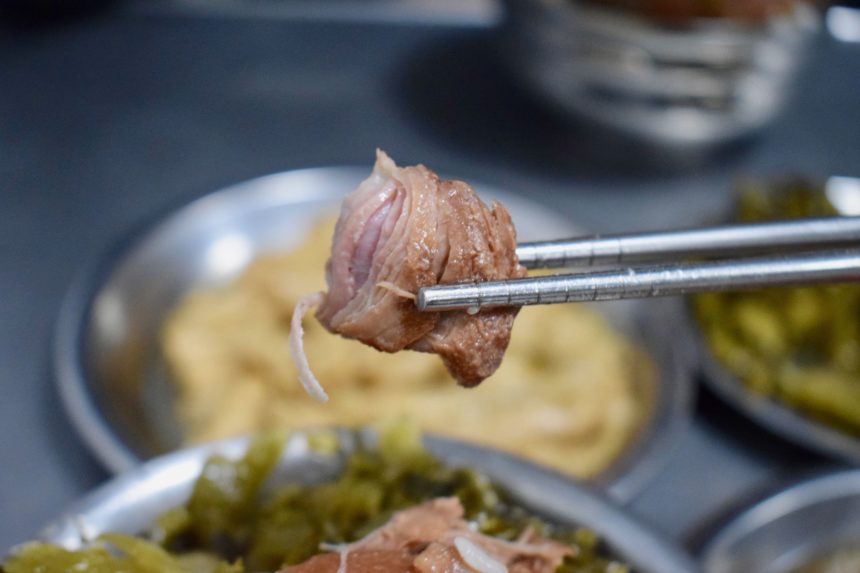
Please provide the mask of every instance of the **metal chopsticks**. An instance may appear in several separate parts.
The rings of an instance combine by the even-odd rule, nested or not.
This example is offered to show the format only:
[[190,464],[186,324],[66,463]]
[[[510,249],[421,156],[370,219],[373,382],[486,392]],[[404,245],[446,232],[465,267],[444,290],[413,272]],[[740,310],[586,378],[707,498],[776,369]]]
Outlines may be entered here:
[[527,268],[554,268],[679,259],[683,257],[734,255],[826,247],[860,245],[860,217],[832,217],[751,224],[742,224],[664,232],[634,233],[602,237],[598,235],[566,240],[519,244],[516,251],[521,264]]
[[559,275],[502,281],[445,285],[419,289],[416,304],[419,310],[432,311],[571,302],[596,301],[676,295],[707,291],[730,290],[769,286],[782,286],[828,282],[860,281],[860,248],[843,251],[726,261],[652,266],[597,272]]
[[[541,304],[666,296],[708,291],[730,290],[818,283],[860,281],[860,217],[835,217],[748,225],[738,225],[678,231],[588,237],[571,240],[520,244],[516,250],[521,262],[529,268],[618,264],[634,261],[664,261],[658,264],[501,281],[440,285],[420,289],[416,301],[419,310],[434,311],[463,309],[476,310],[484,307]],[[686,257],[730,256],[769,252],[767,256],[696,262],[671,262]]]

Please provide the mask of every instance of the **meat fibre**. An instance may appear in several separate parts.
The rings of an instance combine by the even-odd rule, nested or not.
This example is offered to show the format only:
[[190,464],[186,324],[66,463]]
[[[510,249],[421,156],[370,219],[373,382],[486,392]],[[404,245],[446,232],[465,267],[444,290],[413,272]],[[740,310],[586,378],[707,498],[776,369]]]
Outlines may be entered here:
[[381,150],[371,176],[345,199],[336,227],[331,256],[326,265],[327,293],[315,316],[329,331],[358,340],[386,353],[407,349],[438,354],[459,384],[473,387],[492,374],[499,366],[508,343],[517,308],[487,309],[472,315],[462,310],[442,313],[418,312],[413,297],[420,287],[446,283],[503,279],[526,276],[516,257],[516,232],[507,209],[496,202],[489,208],[464,181],[443,181],[423,165],[400,168]]
[[440,498],[394,515],[388,523],[359,541],[341,548],[339,552],[318,555],[301,564],[287,568],[281,573],[464,573],[506,571],[510,573],[552,573],[562,562],[565,556],[574,554],[571,547],[555,541],[528,534],[522,539],[510,542],[484,535],[473,530],[463,516],[463,508],[457,498]]

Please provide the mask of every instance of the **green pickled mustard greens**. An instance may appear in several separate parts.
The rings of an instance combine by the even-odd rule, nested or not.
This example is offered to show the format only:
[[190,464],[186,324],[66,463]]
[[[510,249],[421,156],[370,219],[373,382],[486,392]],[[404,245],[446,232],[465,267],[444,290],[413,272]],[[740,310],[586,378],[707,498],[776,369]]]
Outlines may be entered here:
[[[313,485],[290,484],[268,493],[263,487],[281,453],[284,438],[273,434],[256,439],[243,459],[232,461],[216,456],[208,460],[186,506],[167,511],[145,539],[106,534],[95,545],[80,551],[68,551],[46,544],[33,544],[10,558],[3,566],[4,573],[53,573],[125,571],[129,573],[235,573],[278,570],[281,566],[299,563],[322,551],[321,545],[355,541],[386,522],[395,512],[441,496],[457,496],[462,502],[467,515],[483,533],[513,540],[527,527],[572,545],[575,553],[560,566],[559,573],[628,573],[628,567],[607,558],[597,537],[590,530],[558,528],[531,515],[516,505],[483,475],[471,469],[448,467],[424,450],[418,429],[402,422],[382,430],[376,447],[360,446],[346,459],[344,471],[334,480]],[[320,439],[321,451],[332,451],[331,439]]]
[[160,546],[145,539],[117,534],[105,534],[88,548],[76,551],[69,551],[51,544],[35,543],[24,546],[4,563],[1,570],[7,573],[180,573],[242,573],[241,564],[232,565],[211,556],[189,555],[172,555]]
[[[754,292],[710,293],[693,298],[695,313],[715,357],[756,393],[773,397],[823,422],[848,432],[860,435],[860,285],[825,285],[812,287],[768,289]],[[737,219],[750,222],[766,220],[836,215],[837,211],[828,200],[820,184],[797,180],[768,185],[749,181],[742,184]]]
[[837,548],[828,550],[816,555],[810,560],[799,567],[791,570],[791,573],[839,573],[860,571],[860,544],[856,543]]
[[280,457],[285,443],[285,436],[281,433],[263,434],[253,441],[244,457],[236,463],[221,456],[213,456],[206,462],[200,476],[197,480],[190,499],[186,506],[187,518],[183,523],[169,523],[170,519],[180,520],[169,513],[159,521],[164,530],[173,525],[172,536],[185,535],[193,546],[215,549],[231,558],[237,557],[250,542],[254,534],[261,489]]

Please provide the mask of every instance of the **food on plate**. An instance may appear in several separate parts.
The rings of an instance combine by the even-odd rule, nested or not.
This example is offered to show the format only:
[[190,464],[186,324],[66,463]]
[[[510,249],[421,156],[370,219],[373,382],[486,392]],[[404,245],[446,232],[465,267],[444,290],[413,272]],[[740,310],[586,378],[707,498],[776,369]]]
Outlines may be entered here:
[[[273,434],[258,438],[237,462],[215,455],[207,461],[186,504],[168,511],[140,537],[109,533],[87,542],[85,547],[74,551],[43,543],[28,544],[15,551],[0,567],[5,573],[65,573],[69,571],[152,573],[231,573],[277,571],[288,573],[344,572],[361,573],[380,571],[399,573],[439,571],[534,573],[624,573],[629,568],[607,556],[592,531],[558,526],[529,514],[483,475],[470,469],[448,467],[422,449],[419,434],[411,427],[397,425],[382,433],[376,447],[357,437],[358,447],[347,459],[342,473],[332,480],[314,484],[288,483],[272,490],[268,480],[282,452],[285,437]],[[337,451],[338,444],[320,435],[317,447]]]
[[312,306],[319,305],[316,316],[328,330],[389,353],[410,349],[439,355],[455,379],[464,386],[476,386],[500,366],[509,338],[517,307],[486,309],[473,313],[467,311],[436,313],[417,311],[414,302],[418,288],[438,284],[523,277],[526,273],[516,257],[516,233],[508,211],[497,202],[489,209],[469,185],[460,181],[442,180],[425,166],[399,167],[380,150],[372,174],[344,200],[334,234],[331,254],[326,265],[327,294],[313,294],[298,302],[292,327],[291,349],[300,369],[300,379],[311,394],[323,400],[327,397],[310,370],[301,347],[301,317]]
[[436,356],[412,352],[384,354],[362,344],[329,334],[317,321],[306,320],[305,349],[319,379],[331,391],[331,400],[324,405],[310,398],[297,383],[296,370],[286,350],[294,308],[305,293],[321,290],[325,284],[323,267],[329,252],[334,224],[329,218],[313,226],[302,244],[292,251],[260,256],[230,285],[191,293],[167,319],[162,335],[162,349],[177,393],[176,409],[186,443],[196,443],[269,429],[330,425],[365,425],[406,415],[426,431],[501,448],[580,477],[596,476],[621,454],[653,410],[656,370],[649,356],[613,328],[604,316],[586,304],[526,307],[518,316],[504,362],[491,380],[463,394]]
[[[860,435],[860,285],[825,285],[811,287],[699,295],[694,300],[695,313],[715,357],[754,392],[772,397],[815,418],[848,432]],[[802,181],[786,181],[769,188],[762,183],[746,182],[740,197],[739,220],[746,221],[836,215],[837,211],[829,202],[820,185]]]
[[464,508],[457,497],[441,497],[395,513],[387,523],[355,542],[336,547],[337,551],[316,556],[303,563],[285,569],[285,573],[334,573],[345,570],[358,571],[384,571],[394,573],[414,571],[429,573],[439,571],[476,571],[486,573],[530,573],[552,573],[561,565],[564,558],[574,553],[571,546],[539,536],[533,529],[527,528],[520,537],[511,542],[475,531],[464,517]]
[[700,18],[722,18],[751,23],[760,23],[774,15],[786,13],[804,0],[587,0],[589,4],[619,8],[664,22],[681,23]]
[[791,573],[851,573],[860,571],[860,544],[854,544],[825,552],[816,556],[808,562],[797,568],[793,569]]

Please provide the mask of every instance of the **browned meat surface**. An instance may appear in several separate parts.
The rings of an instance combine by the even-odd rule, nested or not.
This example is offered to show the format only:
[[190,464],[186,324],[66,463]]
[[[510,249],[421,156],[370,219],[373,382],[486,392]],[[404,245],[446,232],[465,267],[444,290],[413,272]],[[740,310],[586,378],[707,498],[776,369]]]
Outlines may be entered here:
[[[347,552],[343,557],[340,553],[329,553],[316,556],[298,565],[287,568],[283,573],[354,573],[405,573],[410,572],[415,556],[404,550],[387,550],[383,551],[369,550]],[[341,561],[345,558],[347,563],[342,567]]]
[[423,165],[401,168],[380,151],[373,173],[345,201],[336,228],[331,257],[327,263],[326,276],[329,290],[316,316],[330,331],[359,340],[382,351],[393,352],[408,349],[439,354],[454,377],[465,386],[475,386],[497,369],[508,344],[512,325],[517,309],[491,309],[470,316],[467,312],[425,313],[417,311],[409,295],[421,287],[444,283],[501,279],[524,276],[525,272],[516,259],[516,233],[507,210],[499,204],[486,206],[466,183],[442,180]]
[[476,533],[463,518],[463,510],[457,498],[440,498],[397,514],[385,525],[363,539],[344,548],[339,552],[317,556],[299,565],[287,568],[283,573],[396,573],[492,573],[506,570],[510,573],[552,573],[572,551],[570,547],[557,542],[532,536],[516,542],[508,542]]

